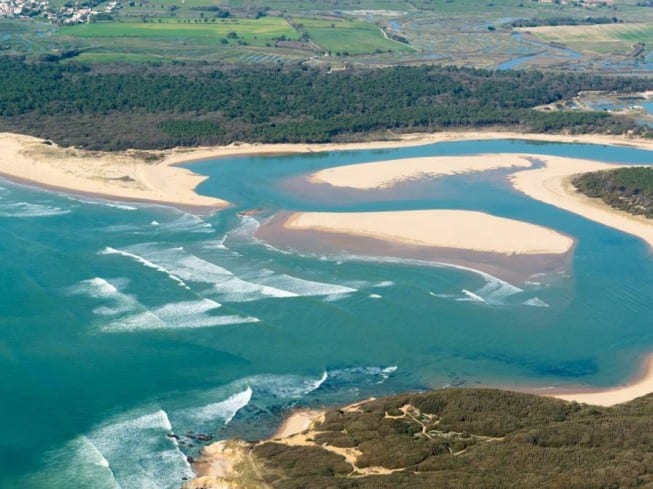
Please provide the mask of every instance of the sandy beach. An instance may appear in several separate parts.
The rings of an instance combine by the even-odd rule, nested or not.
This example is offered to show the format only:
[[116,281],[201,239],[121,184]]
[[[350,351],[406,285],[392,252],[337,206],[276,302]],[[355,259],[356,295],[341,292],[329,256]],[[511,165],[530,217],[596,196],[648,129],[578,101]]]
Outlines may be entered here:
[[653,150],[653,142],[620,136],[522,134],[514,132],[484,131],[389,135],[390,140],[355,143],[297,144],[269,144],[235,143],[225,146],[143,151],[130,150],[118,152],[89,151],[76,148],[64,148],[38,138],[10,133],[0,133],[0,175],[14,180],[47,188],[81,194],[90,194],[107,199],[152,202],[205,210],[225,207],[229,204],[221,199],[199,195],[193,190],[206,178],[176,166],[193,161],[259,154],[264,155],[393,148],[423,145],[448,141],[508,139],[629,146]]
[[292,230],[310,230],[366,237],[410,245],[445,248],[509,255],[518,254],[534,255],[541,254],[563,254],[568,252],[574,244],[573,239],[545,227],[473,211],[451,210],[417,210],[413,211],[400,211],[349,213],[316,212],[312,213],[294,213],[285,221],[284,228]]
[[586,172],[605,170],[623,166],[587,160],[538,155],[536,158],[544,163],[544,167],[517,172],[510,177],[513,187],[532,198],[571,212],[578,214],[586,218],[640,238],[653,247],[653,221],[642,216],[636,216],[612,208],[599,199],[593,199],[577,192],[571,184],[572,176]]
[[21,183],[32,184],[46,188],[116,200],[160,203],[178,206],[197,211],[208,211],[226,207],[228,202],[216,198],[198,195],[194,190],[205,178],[183,168],[174,166],[161,155],[135,151],[115,153],[94,152],[71,148],[64,148],[37,138],[0,132],[0,175]]
[[612,388],[599,390],[582,390],[574,392],[556,392],[548,395],[564,400],[602,406],[610,406],[627,402],[639,397],[649,394],[653,392],[653,354],[646,361],[642,373],[634,380],[624,385]]
[[294,412],[287,417],[273,437],[271,439],[283,439],[303,432],[309,429],[314,422],[324,415],[324,411],[318,410],[300,410]]
[[533,163],[525,156],[513,154],[490,154],[482,155],[447,157],[432,157],[410,158],[341,166],[322,170],[309,176],[308,181],[312,183],[363,190],[372,189],[385,189],[402,182],[426,178],[436,178],[442,176],[487,171],[505,168],[529,168]]

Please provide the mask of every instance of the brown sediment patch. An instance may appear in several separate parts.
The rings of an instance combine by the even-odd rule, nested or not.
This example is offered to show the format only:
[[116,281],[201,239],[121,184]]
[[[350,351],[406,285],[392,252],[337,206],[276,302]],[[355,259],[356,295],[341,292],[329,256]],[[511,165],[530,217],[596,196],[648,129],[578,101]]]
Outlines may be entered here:
[[285,226],[292,213],[279,213],[265,222],[257,231],[258,237],[276,246],[309,253],[322,253],[328,255],[344,254],[369,257],[406,259],[467,268],[484,272],[511,282],[521,282],[536,274],[551,274],[567,271],[571,265],[575,243],[571,240],[568,250],[561,253],[509,254],[493,252],[486,252],[439,246],[426,246],[408,243],[403,243],[385,239],[314,229],[305,230],[289,229]]

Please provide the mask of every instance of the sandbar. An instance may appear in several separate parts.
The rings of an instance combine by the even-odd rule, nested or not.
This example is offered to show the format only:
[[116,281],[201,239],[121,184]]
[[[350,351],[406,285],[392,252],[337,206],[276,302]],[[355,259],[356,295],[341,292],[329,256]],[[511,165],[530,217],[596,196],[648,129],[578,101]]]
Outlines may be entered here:
[[556,231],[537,225],[475,211],[457,210],[437,210],[428,210],[336,213],[337,212],[317,212],[293,213],[284,224],[284,228],[292,230],[310,230],[373,238],[396,243],[428,247],[451,248],[462,250],[509,255],[566,254],[573,246],[575,240]]
[[508,168],[528,168],[532,166],[532,162],[525,155],[511,154],[489,154],[485,155],[457,156],[440,156],[400,159],[342,166],[325,169],[312,174],[307,178],[310,183],[321,184],[361,190],[378,189],[386,189],[402,182],[428,178],[435,178],[443,176],[487,171]]
[[571,212],[626,233],[639,237],[653,247],[653,220],[640,216],[632,215],[626,212],[614,209],[599,199],[587,197],[576,190],[571,183],[572,176],[588,172],[606,170],[627,166],[604,163],[588,160],[542,155],[538,155],[534,156],[544,164],[540,167],[515,173],[509,177],[514,188],[532,198]]
[[0,133],[0,175],[14,180],[47,188],[82,194],[89,194],[108,199],[151,202],[201,209],[214,209],[228,206],[227,201],[197,194],[193,190],[206,178],[175,166],[193,161],[208,161],[218,158],[251,155],[296,154],[316,152],[400,148],[450,141],[507,139],[612,145],[643,148],[653,151],[653,141],[628,136],[544,134],[527,134],[503,131],[470,131],[406,134],[384,133],[387,140],[351,143],[303,144],[275,144],[237,143],[221,146],[140,151],[130,150],[115,152],[90,151],[77,148],[64,148],[43,139],[12,133]]

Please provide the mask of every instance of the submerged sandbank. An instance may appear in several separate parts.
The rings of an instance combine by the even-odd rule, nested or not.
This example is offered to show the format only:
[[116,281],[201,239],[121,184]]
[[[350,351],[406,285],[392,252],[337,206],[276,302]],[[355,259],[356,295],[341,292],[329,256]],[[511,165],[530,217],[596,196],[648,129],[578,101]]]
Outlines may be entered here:
[[341,213],[329,212],[294,213],[285,221],[284,228],[292,230],[312,230],[373,238],[397,243],[429,247],[452,248],[463,250],[509,255],[518,254],[534,255],[541,254],[563,254],[568,252],[574,244],[573,239],[555,231],[541,226],[474,211],[454,210],[412,210],[406,211],[362,212]]
[[448,157],[442,156],[399,159],[377,162],[349,165],[325,169],[312,174],[308,178],[309,183],[326,184],[333,186],[363,190],[388,188],[405,181],[501,169],[522,168],[528,168],[532,166],[532,161],[526,156],[515,154],[489,154],[485,155],[455,156]]
[[514,188],[534,199],[580,215],[586,218],[640,238],[644,240],[653,248],[653,221],[642,216],[635,216],[623,211],[614,209],[599,199],[590,198],[576,191],[571,182],[573,176],[581,173],[605,170],[627,166],[604,163],[591,160],[575,159],[544,155],[538,155],[537,159],[544,164],[537,168],[518,172],[511,175],[510,179]]
[[[198,195],[194,190],[206,177],[197,175],[186,169],[175,166],[155,153],[131,151],[113,153],[89,151],[73,148],[62,148],[48,141],[28,136],[0,133],[0,175],[22,183],[33,184],[51,189],[112,199],[167,204],[195,210],[206,211],[225,207],[229,204],[221,199]],[[148,155],[154,161],[147,161]]]
[[569,401],[574,401],[593,405],[606,406],[610,406],[627,402],[642,396],[653,393],[653,354],[647,359],[642,373],[633,381],[622,386],[612,388],[595,390],[583,390],[572,392],[559,391],[546,395]]

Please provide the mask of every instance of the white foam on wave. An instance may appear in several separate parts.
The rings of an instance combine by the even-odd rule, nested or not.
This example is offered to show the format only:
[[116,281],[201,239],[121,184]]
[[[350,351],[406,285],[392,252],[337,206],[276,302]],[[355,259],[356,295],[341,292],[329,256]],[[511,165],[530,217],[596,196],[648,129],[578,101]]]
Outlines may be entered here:
[[85,436],[78,436],[60,448],[48,452],[42,461],[42,470],[32,476],[37,480],[32,484],[31,479],[21,483],[19,487],[42,487],[43,480],[48,481],[48,487],[70,487],[71,481],[74,481],[75,487],[91,487],[95,489],[122,489],[115,477],[108,461],[91,441]]
[[351,367],[329,371],[329,378],[338,383],[352,383],[357,386],[364,382],[360,379],[367,377],[377,378],[380,379],[374,382],[376,384],[383,384],[393,373],[397,371],[398,366],[381,367],[379,366],[365,366],[363,367]]
[[[430,292],[435,297],[460,301],[470,301],[483,304],[497,306],[504,306],[510,304],[508,300],[511,297],[524,292],[524,290],[510,283],[492,275],[486,272],[469,267],[453,264],[441,262],[435,262],[413,259],[390,257],[373,257],[358,255],[346,255],[335,257],[327,257],[327,259],[334,259],[356,261],[391,263],[405,265],[428,266],[438,268],[445,268],[457,270],[480,276],[485,282],[483,286],[477,290],[472,291],[465,289],[461,289],[461,295],[436,293]],[[523,303],[526,305],[534,305],[530,304]]]
[[183,213],[178,217],[170,221],[158,223],[159,229],[163,231],[172,232],[197,233],[210,233],[214,232],[213,226],[202,219],[198,216],[187,213]]
[[[334,296],[347,295],[356,292],[357,289],[342,285],[333,284],[308,280],[285,274],[274,274],[269,270],[262,270],[260,278],[253,278],[257,283],[288,291],[299,296]],[[268,277],[263,274],[269,272]]]
[[395,285],[396,284],[392,281],[384,281],[374,284],[374,287],[377,288],[385,288],[390,287]]
[[121,292],[121,289],[130,281],[122,278],[109,280],[99,277],[94,278],[82,281],[75,286],[69,288],[67,292],[72,295],[85,295],[92,298],[104,300],[110,302],[112,306],[103,306],[95,308],[93,312],[99,315],[115,315],[128,312],[140,307],[140,304],[134,296]]
[[462,289],[461,291],[465,296],[467,298],[472,301],[480,302],[482,303],[486,303],[486,300],[482,297],[481,296],[466,289]]
[[242,381],[252,386],[254,392],[272,397],[287,399],[299,399],[316,390],[328,379],[329,375],[325,370],[319,379],[313,379],[301,376],[293,375],[267,375],[265,374],[248,377]]
[[101,331],[110,333],[123,332],[131,332],[145,330],[170,329],[185,329],[202,328],[259,322],[258,318],[249,316],[229,315],[216,316],[208,313],[220,308],[221,304],[209,299],[204,298],[199,300],[170,303],[154,309],[120,318],[102,326]]
[[550,307],[549,304],[548,304],[537,297],[532,297],[534,298],[529,299],[522,303],[522,305],[530,306],[535,307],[541,307],[546,308]]
[[120,489],[178,489],[182,477],[193,478],[193,473],[184,454],[180,451],[177,444],[165,436],[173,429],[167,414],[163,409],[147,414],[123,416],[120,420],[104,424],[86,435],[87,440],[92,444],[111,470]]
[[225,243],[228,235],[226,234],[219,239],[214,241],[210,241],[203,243],[203,248],[207,249],[211,249],[228,250],[228,249]]
[[358,290],[351,287],[308,280],[285,274],[279,274],[264,268],[242,272],[241,277],[221,266],[189,253],[182,248],[164,248],[151,244],[139,244],[123,250],[106,249],[111,253],[119,253],[132,258],[145,265],[163,272],[174,278],[187,287],[186,282],[210,284],[223,302],[246,302],[270,298],[287,298],[303,296],[326,296],[332,299],[339,299]]
[[57,216],[67,214],[71,212],[70,210],[64,209],[54,206],[50,206],[42,204],[37,204],[25,202],[20,202],[16,203],[9,203],[0,205],[0,217],[25,218],[35,218]]
[[121,203],[111,201],[95,200],[91,200],[83,199],[71,196],[67,196],[68,199],[77,202],[87,205],[91,205],[102,206],[121,210],[130,211],[135,211],[139,208],[132,206]]
[[260,222],[252,216],[244,215],[240,214],[239,217],[240,221],[240,225],[235,228],[227,233],[228,236],[231,236],[245,238],[253,238],[254,234],[260,227]]
[[233,394],[223,401],[213,403],[197,408],[183,409],[172,414],[176,427],[194,431],[202,430],[207,431],[213,431],[219,419],[223,425],[229,424],[239,411],[249,404],[251,400],[253,392],[251,387],[248,386],[240,392]]
[[111,247],[107,247],[98,254],[103,255],[121,255],[132,259],[149,268],[151,268],[157,271],[165,274],[172,280],[176,282],[181,286],[189,290],[191,289],[184,283],[184,281],[167,269],[150,261],[143,257],[130,252],[117,249]]
[[367,297],[374,299],[381,299],[382,297],[381,295],[377,294],[369,294],[369,296]]

